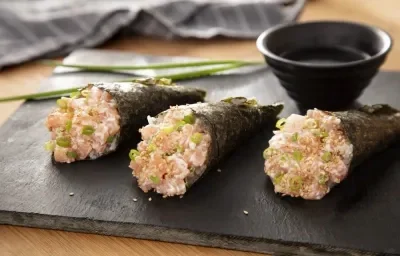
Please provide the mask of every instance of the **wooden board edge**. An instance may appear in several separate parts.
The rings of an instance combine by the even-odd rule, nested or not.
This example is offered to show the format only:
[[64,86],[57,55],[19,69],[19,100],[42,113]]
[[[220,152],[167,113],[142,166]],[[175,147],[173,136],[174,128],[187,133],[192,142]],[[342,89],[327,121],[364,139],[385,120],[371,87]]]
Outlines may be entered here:
[[18,226],[75,232],[141,239],[184,244],[209,247],[261,253],[276,255],[323,256],[349,255],[354,256],[373,256],[378,254],[374,253],[345,248],[324,247],[320,245],[300,243],[291,243],[280,241],[274,241],[267,239],[256,239],[249,237],[236,237],[211,233],[196,232],[188,230],[178,229],[131,223],[125,223],[95,220],[88,218],[78,218],[32,213],[23,213],[8,211],[0,211],[0,224]]

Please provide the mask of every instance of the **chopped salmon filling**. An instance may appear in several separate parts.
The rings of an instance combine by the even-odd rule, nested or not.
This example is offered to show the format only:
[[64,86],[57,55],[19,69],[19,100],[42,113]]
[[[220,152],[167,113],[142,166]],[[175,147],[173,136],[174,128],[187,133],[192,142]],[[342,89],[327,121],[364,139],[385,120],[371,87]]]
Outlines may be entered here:
[[278,121],[277,126],[280,130],[274,131],[274,135],[269,142],[270,147],[264,151],[265,165],[265,172],[272,179],[276,192],[295,197],[301,197],[305,199],[318,200],[325,196],[335,184],[339,183],[347,176],[349,168],[353,155],[353,147],[341,129],[340,119],[320,110],[309,110],[306,116],[292,114],[286,120],[282,119]]
[[133,170],[133,175],[137,178],[139,186],[145,193],[153,189],[158,193],[168,196],[183,195],[186,191],[188,185],[192,183],[203,174],[206,168],[205,164],[210,145],[211,139],[210,135],[204,130],[201,120],[195,118],[195,117],[190,109],[180,109],[177,107],[171,107],[169,111],[157,118],[149,117],[149,124],[140,130],[142,140],[138,145],[138,150],[131,150],[130,155],[131,161],[130,166]]
[[55,161],[68,163],[89,158],[94,159],[102,155],[108,150],[113,150],[116,146],[116,140],[119,135],[120,128],[119,124],[120,116],[117,110],[115,102],[109,93],[93,86],[68,97],[63,97],[57,101],[58,108],[54,109],[47,118],[46,122],[46,126],[51,133],[51,140],[46,143],[46,148],[54,152],[54,157]]

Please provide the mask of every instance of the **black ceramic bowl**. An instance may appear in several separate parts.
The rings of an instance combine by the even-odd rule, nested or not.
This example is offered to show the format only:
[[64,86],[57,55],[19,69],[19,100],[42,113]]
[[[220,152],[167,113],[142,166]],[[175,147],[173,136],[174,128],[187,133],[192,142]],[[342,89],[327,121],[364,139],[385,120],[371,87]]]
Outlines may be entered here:
[[301,108],[317,108],[327,110],[335,110],[347,108],[359,97],[379,70],[391,48],[392,41],[389,35],[381,29],[361,24],[345,22],[323,21],[325,22],[312,22],[280,25],[267,30],[260,35],[257,41],[257,47],[276,76],[291,98],[295,100]]

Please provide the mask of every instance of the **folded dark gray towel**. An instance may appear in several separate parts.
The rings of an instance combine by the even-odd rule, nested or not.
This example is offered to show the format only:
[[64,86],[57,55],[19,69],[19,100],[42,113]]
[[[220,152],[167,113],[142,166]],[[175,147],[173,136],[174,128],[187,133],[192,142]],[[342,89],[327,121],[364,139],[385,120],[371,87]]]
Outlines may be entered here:
[[70,0],[66,1],[50,0],[1,0],[0,5],[0,68],[11,65],[42,57],[46,58],[60,56],[68,53],[78,48],[87,48],[96,46],[106,41],[116,34],[131,35],[141,34],[166,38],[183,37],[210,38],[218,35],[237,38],[255,38],[264,30],[274,25],[294,21],[302,9],[306,0],[241,0],[226,0],[222,1],[212,0],[181,0],[177,1],[159,0]]

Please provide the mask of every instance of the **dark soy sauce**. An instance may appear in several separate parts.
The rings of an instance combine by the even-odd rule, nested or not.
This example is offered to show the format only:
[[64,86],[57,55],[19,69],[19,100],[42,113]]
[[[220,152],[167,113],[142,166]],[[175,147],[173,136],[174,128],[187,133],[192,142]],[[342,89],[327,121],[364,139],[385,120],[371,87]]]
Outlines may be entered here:
[[370,58],[370,55],[364,52],[360,51],[356,49],[336,47],[330,48],[308,48],[298,49],[286,52],[280,55],[282,57],[294,61],[312,64],[327,65],[338,64],[342,64],[351,62],[358,61]]

